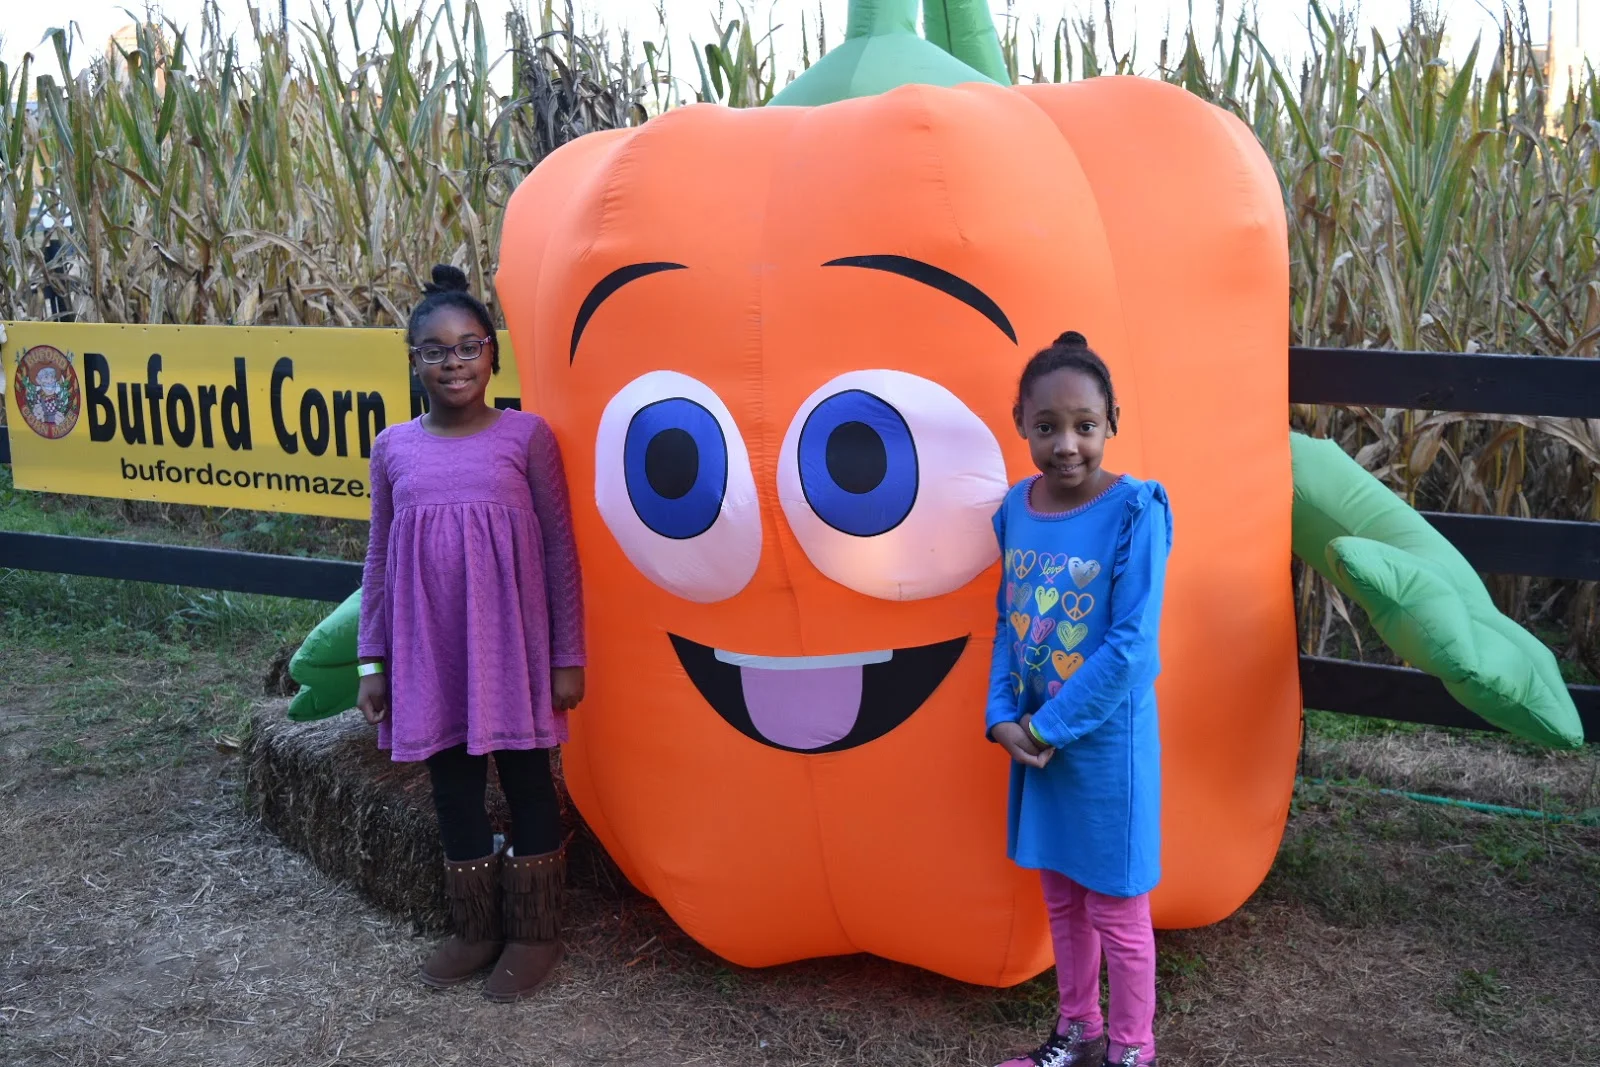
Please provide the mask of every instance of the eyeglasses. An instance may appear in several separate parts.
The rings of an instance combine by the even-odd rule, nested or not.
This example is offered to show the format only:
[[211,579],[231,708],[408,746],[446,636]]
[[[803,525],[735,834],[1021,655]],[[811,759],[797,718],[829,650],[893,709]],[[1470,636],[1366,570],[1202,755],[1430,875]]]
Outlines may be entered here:
[[461,361],[469,361],[477,359],[485,348],[494,343],[493,338],[482,338],[463,341],[453,346],[427,345],[410,348],[410,352],[424,363],[432,365],[443,363],[453,351]]

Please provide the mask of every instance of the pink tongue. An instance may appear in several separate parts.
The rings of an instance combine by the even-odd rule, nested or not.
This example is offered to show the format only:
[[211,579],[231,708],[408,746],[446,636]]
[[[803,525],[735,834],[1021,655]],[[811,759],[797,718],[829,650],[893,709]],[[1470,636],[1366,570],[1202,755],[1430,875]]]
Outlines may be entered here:
[[797,750],[813,750],[834,743],[847,735],[855,724],[861,699],[863,668],[857,666],[795,670],[773,670],[748,667],[741,668],[742,689],[747,709],[757,732],[774,744]]

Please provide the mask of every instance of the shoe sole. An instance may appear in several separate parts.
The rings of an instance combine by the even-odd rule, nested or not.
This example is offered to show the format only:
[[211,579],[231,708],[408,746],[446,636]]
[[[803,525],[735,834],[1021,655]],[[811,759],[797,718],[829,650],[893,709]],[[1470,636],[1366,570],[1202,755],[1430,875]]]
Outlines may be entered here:
[[544,987],[565,958],[566,950],[563,942],[559,947],[556,955],[546,976],[538,983],[514,994],[494,994],[485,989],[484,994],[485,999],[495,1003],[513,1003],[528,998]]
[[455,987],[466,983],[493,969],[493,964],[491,963],[459,978],[449,979],[440,978],[430,975],[425,972],[419,972],[419,978],[422,983],[430,988],[441,990]]

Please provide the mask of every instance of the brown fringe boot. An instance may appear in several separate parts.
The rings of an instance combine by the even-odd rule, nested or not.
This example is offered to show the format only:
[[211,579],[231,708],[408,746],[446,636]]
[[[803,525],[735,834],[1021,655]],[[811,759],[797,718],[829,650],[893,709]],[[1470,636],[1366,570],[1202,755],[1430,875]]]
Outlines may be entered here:
[[498,962],[485,987],[486,998],[505,1003],[525,997],[542,985],[564,956],[564,946],[560,938],[560,919],[565,887],[565,848],[550,853],[526,857],[507,855],[501,868],[505,945]]
[[500,852],[476,860],[445,863],[445,891],[454,931],[451,937],[438,947],[421,968],[421,980],[430,987],[444,988],[460,984],[493,964],[501,951],[503,938],[498,892],[501,863]]

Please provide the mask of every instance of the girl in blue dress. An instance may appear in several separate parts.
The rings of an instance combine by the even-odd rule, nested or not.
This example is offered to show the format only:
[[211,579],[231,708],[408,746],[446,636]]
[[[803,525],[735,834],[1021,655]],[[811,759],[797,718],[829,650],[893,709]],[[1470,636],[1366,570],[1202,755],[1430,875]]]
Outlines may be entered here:
[[[1030,361],[1022,373],[1014,416],[1040,473],[1012,486],[994,520],[1004,562],[986,719],[988,735],[1012,756],[1008,853],[1019,866],[1040,870],[1055,950],[1060,999],[1059,1023],[1046,1043],[1005,1067],[1128,1067],[1154,1063],[1155,947],[1147,896],[1159,880],[1160,757],[1154,684],[1159,672],[1158,630],[1172,525],[1166,493],[1159,484],[1112,473],[1101,466],[1106,440],[1116,434],[1119,413],[1109,371],[1079,332],[1068,332]],[[1098,980],[1103,952],[1110,985],[1109,1025],[1101,1016]]]

